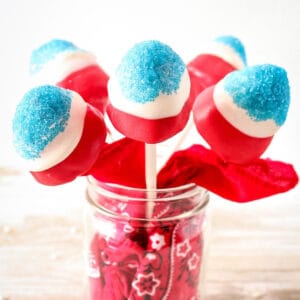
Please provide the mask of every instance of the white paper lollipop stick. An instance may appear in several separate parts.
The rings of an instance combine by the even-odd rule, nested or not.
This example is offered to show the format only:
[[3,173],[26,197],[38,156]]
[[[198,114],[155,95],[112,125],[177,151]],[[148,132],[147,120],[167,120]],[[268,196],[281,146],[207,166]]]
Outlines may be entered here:
[[146,165],[145,166],[146,178],[147,198],[150,200],[147,202],[146,209],[146,217],[150,219],[153,213],[154,203],[151,199],[155,199],[156,197],[157,178],[156,155],[156,145],[154,144],[147,144],[146,142],[145,147],[145,161]]

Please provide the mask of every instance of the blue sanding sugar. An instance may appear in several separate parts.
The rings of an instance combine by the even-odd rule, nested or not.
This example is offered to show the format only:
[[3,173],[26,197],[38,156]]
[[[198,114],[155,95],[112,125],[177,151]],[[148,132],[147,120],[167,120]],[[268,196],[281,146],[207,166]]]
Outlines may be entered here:
[[243,68],[241,71],[235,71],[226,76],[223,82],[224,90],[232,96],[235,103],[240,107],[246,110],[249,115],[253,120],[260,121],[271,119],[273,119],[278,126],[280,126],[285,122],[290,102],[290,93],[289,84],[286,71],[282,68],[274,65],[267,64]]
[[25,94],[25,95],[17,107],[13,120],[14,145],[17,151],[23,158],[31,160],[34,159],[39,158],[41,153],[45,148],[57,135],[65,130],[70,114],[70,110],[72,98],[71,91],[66,90],[55,86],[46,85],[34,88]]
[[237,38],[233,36],[227,35],[222,36],[218,37],[214,40],[217,42],[223,44],[232,48],[240,57],[245,65],[247,65],[246,53],[245,50],[244,46],[241,41]]
[[38,48],[32,51],[30,63],[30,73],[33,74],[38,72],[43,66],[46,63],[52,59],[58,54],[64,52],[73,52],[78,50],[79,48],[77,47],[72,43],[68,41],[56,39],[54,39],[42,45]]
[[136,44],[127,54],[122,60],[116,71],[116,76],[119,83],[122,94],[129,100],[139,103],[145,103],[153,101],[161,94],[169,95],[176,92],[179,87],[182,75],[185,69],[185,65],[181,58],[168,46],[158,41],[151,40]]

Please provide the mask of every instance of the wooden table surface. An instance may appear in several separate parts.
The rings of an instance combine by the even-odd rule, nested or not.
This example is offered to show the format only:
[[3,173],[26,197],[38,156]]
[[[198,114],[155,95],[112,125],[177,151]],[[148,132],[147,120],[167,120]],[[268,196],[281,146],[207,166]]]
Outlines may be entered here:
[[[10,169],[0,169],[0,300],[56,300],[82,300],[84,287],[82,249],[82,210],[84,203],[84,179],[64,186],[51,188],[36,184],[31,177]],[[249,300],[253,299],[266,300],[300,300],[300,193],[298,188],[287,194],[247,204],[236,204],[211,196],[210,207],[211,230],[210,239],[210,248],[207,264],[207,290],[205,300]]]

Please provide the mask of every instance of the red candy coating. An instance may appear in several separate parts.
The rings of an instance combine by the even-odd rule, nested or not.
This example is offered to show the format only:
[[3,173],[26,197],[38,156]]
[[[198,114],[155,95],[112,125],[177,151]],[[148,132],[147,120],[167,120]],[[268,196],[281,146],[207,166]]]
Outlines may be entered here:
[[266,150],[273,137],[261,138],[252,137],[241,132],[228,122],[220,113],[216,107],[213,98],[214,86],[212,86],[203,91],[196,99],[193,110],[194,121],[198,131],[211,147],[213,151],[219,155],[225,162],[231,162],[239,164],[250,162],[260,157],[261,154]]
[[[225,163],[215,152],[200,145],[194,145],[189,148],[174,153],[158,174],[157,181],[158,188],[167,188],[179,186],[190,183],[195,183],[224,198],[237,202],[247,202],[285,192],[289,191],[297,185],[298,181],[298,176],[292,165],[283,162],[266,159],[257,159],[247,164],[243,164]],[[103,182],[115,183],[128,186],[145,188],[145,155],[143,143],[126,138],[111,144],[106,144],[100,153],[97,161],[89,173],[97,179]]]
[[206,88],[210,86],[214,85],[229,73],[237,69],[221,58],[217,56],[209,54],[201,54],[192,60],[187,66],[190,78],[191,84],[191,88],[189,100],[188,100],[191,108],[197,96]]
[[189,106],[186,101],[186,103],[181,111],[178,115],[170,117],[152,120],[139,117],[123,112],[117,109],[108,103],[107,112],[112,123],[116,129],[129,138],[150,144],[153,144],[161,142],[171,137],[181,131],[185,126],[189,118],[190,112]]
[[98,109],[103,113],[105,110],[107,104],[108,94],[107,89],[108,75],[97,65],[92,65],[74,72],[68,76],[63,80],[57,83],[57,87],[58,86],[75,91],[80,94],[83,99],[90,104]]
[[194,145],[189,148],[174,153],[158,175],[158,187],[173,187],[188,183],[195,183],[224,198],[236,202],[246,202],[264,198],[280,193],[288,192],[298,184],[299,178],[292,165],[283,162],[266,159],[257,159],[247,164],[242,164],[226,163],[212,151],[200,145]]
[[99,181],[111,183],[117,183],[125,186],[138,187],[146,187],[145,176],[145,147],[144,143],[124,137],[125,138],[109,144],[104,145],[101,150],[98,157],[93,166],[87,173],[91,175]]
[[42,184],[52,186],[66,183],[72,181],[78,176],[85,174],[92,166],[97,158],[99,152],[105,142],[107,130],[101,113],[100,113],[95,109],[88,105],[84,123],[83,133],[78,144],[71,154],[66,159],[54,166],[46,170],[37,172],[30,172],[36,180]]

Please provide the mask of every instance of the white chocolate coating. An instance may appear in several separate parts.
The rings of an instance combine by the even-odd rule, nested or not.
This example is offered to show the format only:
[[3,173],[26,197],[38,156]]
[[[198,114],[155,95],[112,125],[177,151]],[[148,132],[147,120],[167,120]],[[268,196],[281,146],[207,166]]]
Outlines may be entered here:
[[44,64],[41,70],[32,76],[32,85],[35,86],[35,85],[50,84],[54,85],[59,82],[63,80],[68,76],[74,72],[89,66],[97,64],[96,57],[92,54],[88,52],[82,51],[78,51],[74,52],[61,53],[55,56],[55,58]]
[[221,58],[237,69],[241,69],[246,66],[245,65],[243,61],[239,55],[229,46],[216,42],[211,42],[205,46],[205,49],[201,51],[201,54],[209,54],[217,56]]
[[72,101],[70,111],[70,117],[67,123],[65,130],[57,135],[46,147],[42,152],[40,158],[28,161],[26,163],[30,171],[37,171],[35,172],[46,170],[56,165],[61,162],[69,156],[76,147],[80,140],[82,135],[84,124],[85,117],[87,109],[87,105],[80,96],[76,93],[72,91]]
[[276,133],[279,128],[273,119],[262,121],[257,121],[250,117],[246,110],[237,106],[234,102],[231,95],[227,94],[224,90],[221,80],[215,87],[213,97],[214,102],[218,110],[225,119],[232,125],[240,131],[249,136],[259,138],[263,138],[272,137]]
[[169,95],[165,94],[160,94],[157,98],[150,102],[144,104],[131,101],[127,99],[123,96],[118,83],[114,76],[111,77],[108,84],[108,89],[110,101],[112,106],[122,111],[135,116],[143,118],[152,120],[159,119],[176,116],[180,113],[189,96],[190,90],[190,81],[189,76],[187,70],[185,70],[181,78],[180,84],[178,89],[176,92]]

